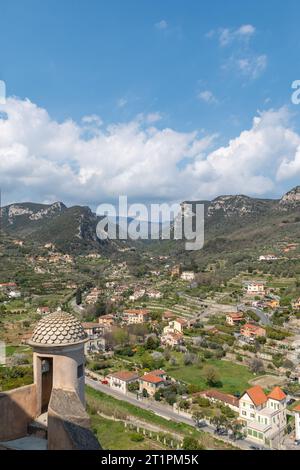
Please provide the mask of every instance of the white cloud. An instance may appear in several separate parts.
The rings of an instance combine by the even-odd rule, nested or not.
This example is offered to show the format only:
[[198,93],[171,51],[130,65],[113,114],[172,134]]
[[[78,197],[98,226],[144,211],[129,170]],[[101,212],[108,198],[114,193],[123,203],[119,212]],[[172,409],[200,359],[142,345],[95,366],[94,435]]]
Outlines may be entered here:
[[206,90],[199,92],[197,96],[199,100],[203,101],[207,103],[217,103],[217,100],[213,93],[209,90]]
[[168,24],[166,20],[163,19],[159,21],[160,22],[155,23],[155,28],[160,30],[164,30],[168,28]]
[[260,76],[266,68],[267,66],[267,57],[264,53],[263,55],[254,56],[245,58],[241,58],[236,61],[238,67],[242,74],[251,78],[254,79]]
[[252,36],[255,32],[255,28],[254,26],[250,24],[240,26],[236,31],[236,34],[242,36]]
[[[251,129],[244,131],[236,138],[231,140],[227,146],[221,147],[201,158],[197,157],[193,163],[186,169],[187,174],[194,178],[198,177],[202,184],[199,191],[201,195],[207,193],[220,194],[224,193],[231,194],[240,193],[262,195],[275,190],[277,183],[283,176],[291,178],[295,176],[294,170],[300,171],[300,152],[299,156],[299,165],[294,163],[298,157],[300,141],[300,136],[289,127],[289,114],[284,107],[276,111],[272,110],[264,112],[254,118]],[[290,171],[282,172],[287,169],[288,161],[290,165]]]
[[207,38],[212,38],[216,35],[218,37],[219,43],[222,47],[224,47],[236,41],[247,41],[254,35],[256,30],[254,26],[250,24],[244,24],[237,28],[220,28],[217,30],[212,30],[205,34]]
[[128,102],[128,100],[126,98],[122,97],[121,99],[120,97],[117,101],[117,107],[122,108],[126,106]]
[[[206,135],[196,132],[181,132],[168,128],[159,129],[149,122],[149,114],[125,123],[105,126],[97,116],[83,118],[82,125],[70,120],[59,123],[51,118],[47,112],[30,101],[9,98],[5,106],[0,106],[0,112],[5,110],[8,119],[0,119],[0,182],[6,203],[20,200],[47,201],[61,200],[67,203],[88,204],[92,205],[111,200],[122,194],[141,202],[154,199],[176,201],[193,198],[210,198],[223,193],[248,193],[254,195],[262,195],[277,189],[279,184],[287,184],[300,174],[300,136],[291,128],[289,114],[286,109],[265,111],[254,118],[251,128],[242,132],[225,146],[216,148],[217,135]],[[86,125],[97,125],[87,136]]]

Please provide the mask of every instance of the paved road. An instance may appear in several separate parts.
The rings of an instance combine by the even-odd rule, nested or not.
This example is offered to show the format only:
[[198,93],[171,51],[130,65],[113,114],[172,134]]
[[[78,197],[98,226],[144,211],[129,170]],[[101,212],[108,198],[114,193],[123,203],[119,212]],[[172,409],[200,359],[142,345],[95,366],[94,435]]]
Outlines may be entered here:
[[251,310],[259,317],[262,324],[267,325],[271,325],[272,323],[268,317],[261,309],[253,307],[252,307],[248,310]]
[[69,303],[74,312],[76,312],[78,314],[82,314],[83,310],[84,312],[84,307],[80,306],[76,304],[76,297],[75,297],[71,299]]
[[[187,424],[191,426],[195,427],[195,424],[193,420],[177,413],[162,405],[155,402],[149,402],[148,400],[144,400],[138,399],[133,396],[129,395],[125,395],[115,390],[112,390],[108,385],[104,385],[90,378],[86,377],[86,384],[97,390],[109,395],[119,400],[125,401],[133,405],[152,412],[166,419]],[[250,450],[253,443],[246,440],[241,440],[234,442],[230,441],[227,436],[222,436],[222,440],[231,444],[244,450]],[[214,434],[214,427],[209,425],[201,428],[201,430],[210,434]],[[216,438],[220,438],[220,436],[215,435]]]

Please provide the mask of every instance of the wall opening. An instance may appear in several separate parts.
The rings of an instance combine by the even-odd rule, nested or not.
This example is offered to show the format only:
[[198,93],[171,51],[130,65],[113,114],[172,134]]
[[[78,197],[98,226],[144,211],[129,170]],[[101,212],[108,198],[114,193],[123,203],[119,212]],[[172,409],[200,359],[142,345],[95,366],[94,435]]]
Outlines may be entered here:
[[42,377],[41,384],[41,412],[44,413],[48,411],[48,407],[51,395],[53,384],[53,358],[41,358],[41,373]]

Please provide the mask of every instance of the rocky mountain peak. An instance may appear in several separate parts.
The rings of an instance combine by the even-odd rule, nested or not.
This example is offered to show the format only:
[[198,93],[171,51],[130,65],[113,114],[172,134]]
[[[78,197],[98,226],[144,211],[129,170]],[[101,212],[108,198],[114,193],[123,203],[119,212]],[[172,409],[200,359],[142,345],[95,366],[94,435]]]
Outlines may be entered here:
[[281,199],[279,205],[280,203],[281,208],[288,210],[288,209],[297,207],[295,206],[300,206],[300,186],[298,185],[286,193]]

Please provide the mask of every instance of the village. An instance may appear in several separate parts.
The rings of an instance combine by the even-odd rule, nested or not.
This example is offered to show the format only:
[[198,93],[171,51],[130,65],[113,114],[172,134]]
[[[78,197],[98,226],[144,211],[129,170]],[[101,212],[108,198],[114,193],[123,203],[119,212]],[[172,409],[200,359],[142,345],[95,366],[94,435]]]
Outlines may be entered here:
[[[290,278],[277,278],[252,269],[238,274],[220,288],[216,289],[210,286],[201,287],[201,274],[172,261],[171,256],[144,254],[151,268],[141,275],[133,275],[127,260],[107,260],[96,252],[77,258],[57,252],[55,246],[46,244],[39,255],[27,257],[25,262],[35,281],[33,286],[23,285],[16,279],[7,278],[0,285],[1,339],[6,345],[6,367],[0,369],[2,391],[31,381],[30,348],[26,345],[35,323],[53,312],[67,311],[79,318],[88,338],[85,344],[86,365],[86,382],[89,390],[122,402],[127,400],[136,407],[147,406],[156,414],[186,423],[228,445],[250,449],[300,449],[300,297],[285,294],[297,291],[297,280]],[[260,255],[256,261],[259,265],[277,263],[276,256]],[[21,241],[14,241],[13,245],[19,249]],[[90,279],[89,270],[93,270],[95,276]],[[60,291],[55,287],[59,284],[65,287]],[[64,284],[58,282],[60,278],[65,279]]]

